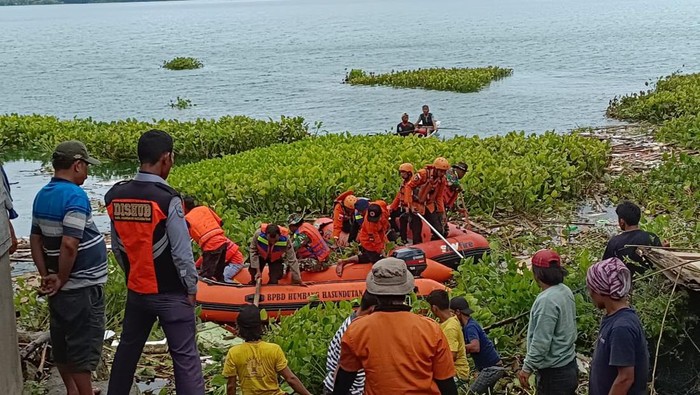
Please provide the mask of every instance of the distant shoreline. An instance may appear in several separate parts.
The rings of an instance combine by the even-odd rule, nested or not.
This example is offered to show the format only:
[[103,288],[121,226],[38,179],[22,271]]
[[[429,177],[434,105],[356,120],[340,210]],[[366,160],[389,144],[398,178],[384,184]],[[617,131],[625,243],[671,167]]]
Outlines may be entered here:
[[124,3],[147,2],[177,1],[185,1],[183,0],[0,0],[0,6],[19,6],[42,5],[55,5],[78,4],[88,4],[111,3]]

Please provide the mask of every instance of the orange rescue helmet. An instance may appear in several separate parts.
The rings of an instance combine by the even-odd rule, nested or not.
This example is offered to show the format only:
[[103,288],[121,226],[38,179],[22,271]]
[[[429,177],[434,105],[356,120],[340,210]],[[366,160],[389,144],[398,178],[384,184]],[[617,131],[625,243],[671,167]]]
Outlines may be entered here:
[[433,163],[433,167],[439,170],[448,170],[450,167],[449,163],[446,158],[441,157],[437,157]]
[[410,163],[404,163],[399,166],[399,170],[400,172],[403,171],[408,172],[412,174],[415,173],[414,166]]
[[350,195],[346,197],[345,197],[343,201],[344,208],[353,209],[355,208],[355,205],[358,199],[357,198],[355,195]]

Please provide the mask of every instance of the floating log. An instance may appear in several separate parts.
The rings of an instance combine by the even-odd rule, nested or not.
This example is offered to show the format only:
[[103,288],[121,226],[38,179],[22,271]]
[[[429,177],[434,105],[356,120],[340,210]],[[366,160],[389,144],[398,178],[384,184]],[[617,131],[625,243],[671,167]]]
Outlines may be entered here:
[[691,290],[700,292],[700,253],[684,251],[674,251],[662,248],[642,247],[638,247],[638,253],[644,257],[650,262],[660,269],[662,269],[665,276],[675,282],[677,278],[679,284]]

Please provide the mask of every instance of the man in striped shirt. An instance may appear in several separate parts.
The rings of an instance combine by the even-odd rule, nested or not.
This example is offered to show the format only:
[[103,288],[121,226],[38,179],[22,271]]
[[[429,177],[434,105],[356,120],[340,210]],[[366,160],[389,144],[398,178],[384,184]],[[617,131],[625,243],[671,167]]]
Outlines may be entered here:
[[[338,362],[340,357],[341,343],[343,335],[353,320],[359,317],[370,314],[378,303],[377,297],[365,291],[362,296],[359,310],[351,314],[342,324],[335,334],[330,344],[328,349],[326,369],[327,373],[324,383],[324,395],[329,395],[333,392],[333,388],[335,380],[335,376],[338,368]],[[352,385],[350,392],[351,395],[362,395],[364,391],[365,379],[364,371],[359,371]]]
[[84,145],[77,141],[68,141],[58,145],[52,157],[52,162],[55,172],[50,182],[39,191],[34,200],[30,241],[32,257],[42,278],[40,293],[47,294],[50,316],[50,331],[53,356],[69,395],[93,395],[91,372],[95,370],[101,357],[105,321],[103,286],[107,279],[107,255],[105,241],[92,219],[90,203],[86,193],[80,187],[88,176],[88,165],[101,163],[90,157]]

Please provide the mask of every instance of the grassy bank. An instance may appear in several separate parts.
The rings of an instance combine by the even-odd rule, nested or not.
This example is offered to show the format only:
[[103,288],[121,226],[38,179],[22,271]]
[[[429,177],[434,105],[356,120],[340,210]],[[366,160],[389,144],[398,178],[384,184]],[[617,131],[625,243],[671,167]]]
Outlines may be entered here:
[[382,85],[400,88],[418,88],[465,93],[478,91],[489,85],[493,81],[512,75],[512,69],[493,66],[478,68],[435,68],[401,71],[393,71],[389,73],[377,74],[359,69],[351,69],[346,78],[346,82],[355,85]]
[[102,122],[89,119],[78,119],[62,120],[54,116],[6,114],[0,116],[0,146],[6,151],[12,150],[25,152],[29,158],[35,158],[39,155],[50,155],[56,145],[62,141],[75,139],[83,141],[92,155],[100,159],[118,161],[135,159],[137,142],[143,132],[154,128],[164,130],[171,134],[175,141],[175,152],[176,156],[193,160],[198,160],[237,153],[258,147],[267,146],[277,143],[288,143],[308,137],[308,126],[302,117],[291,118],[282,116],[278,121],[269,120],[265,121],[242,116],[227,116],[216,119],[198,119],[193,121],[161,120],[147,122],[130,119],[108,122]]

